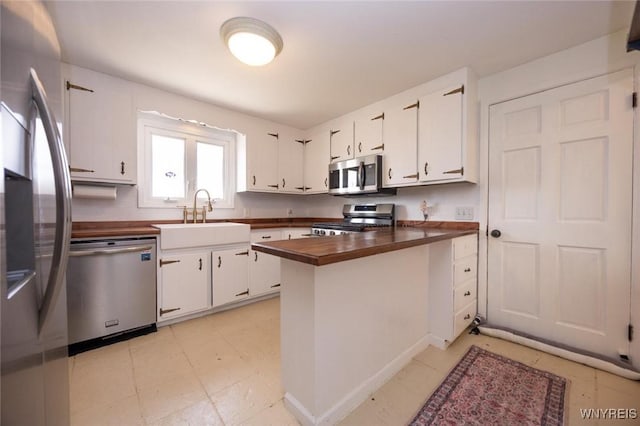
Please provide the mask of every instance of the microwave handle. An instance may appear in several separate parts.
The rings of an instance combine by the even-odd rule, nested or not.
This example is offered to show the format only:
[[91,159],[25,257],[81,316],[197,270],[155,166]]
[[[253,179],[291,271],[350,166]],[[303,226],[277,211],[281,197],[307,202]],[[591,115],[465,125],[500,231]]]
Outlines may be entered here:
[[364,161],[361,161],[358,167],[357,182],[357,184],[360,190],[364,190],[365,184],[365,168]]

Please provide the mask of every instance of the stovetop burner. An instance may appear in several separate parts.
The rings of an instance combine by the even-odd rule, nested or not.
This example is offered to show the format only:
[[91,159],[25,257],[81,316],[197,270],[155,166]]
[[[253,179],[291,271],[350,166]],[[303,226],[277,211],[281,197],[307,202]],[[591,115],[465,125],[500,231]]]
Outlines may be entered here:
[[343,206],[343,222],[316,223],[312,225],[312,234],[320,236],[325,235],[339,235],[344,233],[363,232],[366,228],[379,227],[390,227],[395,225],[395,208],[394,204],[369,204],[355,205],[347,204]]

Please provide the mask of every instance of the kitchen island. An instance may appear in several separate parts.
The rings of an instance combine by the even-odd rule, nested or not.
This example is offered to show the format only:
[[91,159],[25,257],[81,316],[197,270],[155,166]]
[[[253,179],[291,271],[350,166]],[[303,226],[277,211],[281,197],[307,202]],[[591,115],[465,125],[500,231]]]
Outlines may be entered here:
[[[460,255],[477,248],[477,230],[457,231],[422,228],[399,228],[327,237],[253,244],[252,249],[281,257],[281,362],[285,404],[303,425],[334,424],[348,414],[434,340],[432,329],[442,329],[441,323],[453,330],[470,323],[469,319],[475,315],[475,296],[463,311],[465,320],[455,325],[453,313],[443,320],[432,319],[433,312],[441,312],[450,297],[453,312],[454,241],[460,241],[458,250]],[[435,338],[445,348],[448,336]]]

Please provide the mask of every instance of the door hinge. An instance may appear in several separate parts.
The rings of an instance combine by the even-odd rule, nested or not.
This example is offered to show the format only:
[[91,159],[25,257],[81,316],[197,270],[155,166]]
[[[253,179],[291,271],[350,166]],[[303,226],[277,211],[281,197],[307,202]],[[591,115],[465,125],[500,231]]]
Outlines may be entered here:
[[633,92],[632,95],[632,108],[636,108],[637,106],[637,92]]
[[87,88],[82,86],[76,85],[68,81],[66,81],[66,88],[67,90],[74,89],[82,91],[86,91],[89,92],[94,93],[94,90]]
[[631,342],[633,341],[633,325],[629,323],[627,333],[628,341]]
[[416,103],[409,105],[403,108],[403,110],[409,110],[407,109],[418,108],[418,110],[420,106],[420,102],[418,100]]
[[279,134],[277,133],[267,133],[268,135],[277,138],[275,139],[279,139]]
[[488,238],[489,235],[489,227],[487,223],[485,234]]
[[447,96],[452,95],[458,93],[462,93],[460,94],[464,95],[464,85],[463,85],[458,88],[452,90],[448,92],[443,94],[443,96]]
[[340,132],[340,130],[330,130],[330,136],[332,136]]

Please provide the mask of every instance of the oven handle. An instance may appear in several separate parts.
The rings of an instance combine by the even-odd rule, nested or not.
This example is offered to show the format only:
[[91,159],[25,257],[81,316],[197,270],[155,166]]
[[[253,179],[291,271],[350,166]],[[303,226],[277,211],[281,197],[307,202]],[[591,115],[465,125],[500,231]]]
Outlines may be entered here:
[[364,190],[365,184],[365,176],[364,161],[361,161],[358,167],[357,182],[357,186],[358,186],[360,190]]

